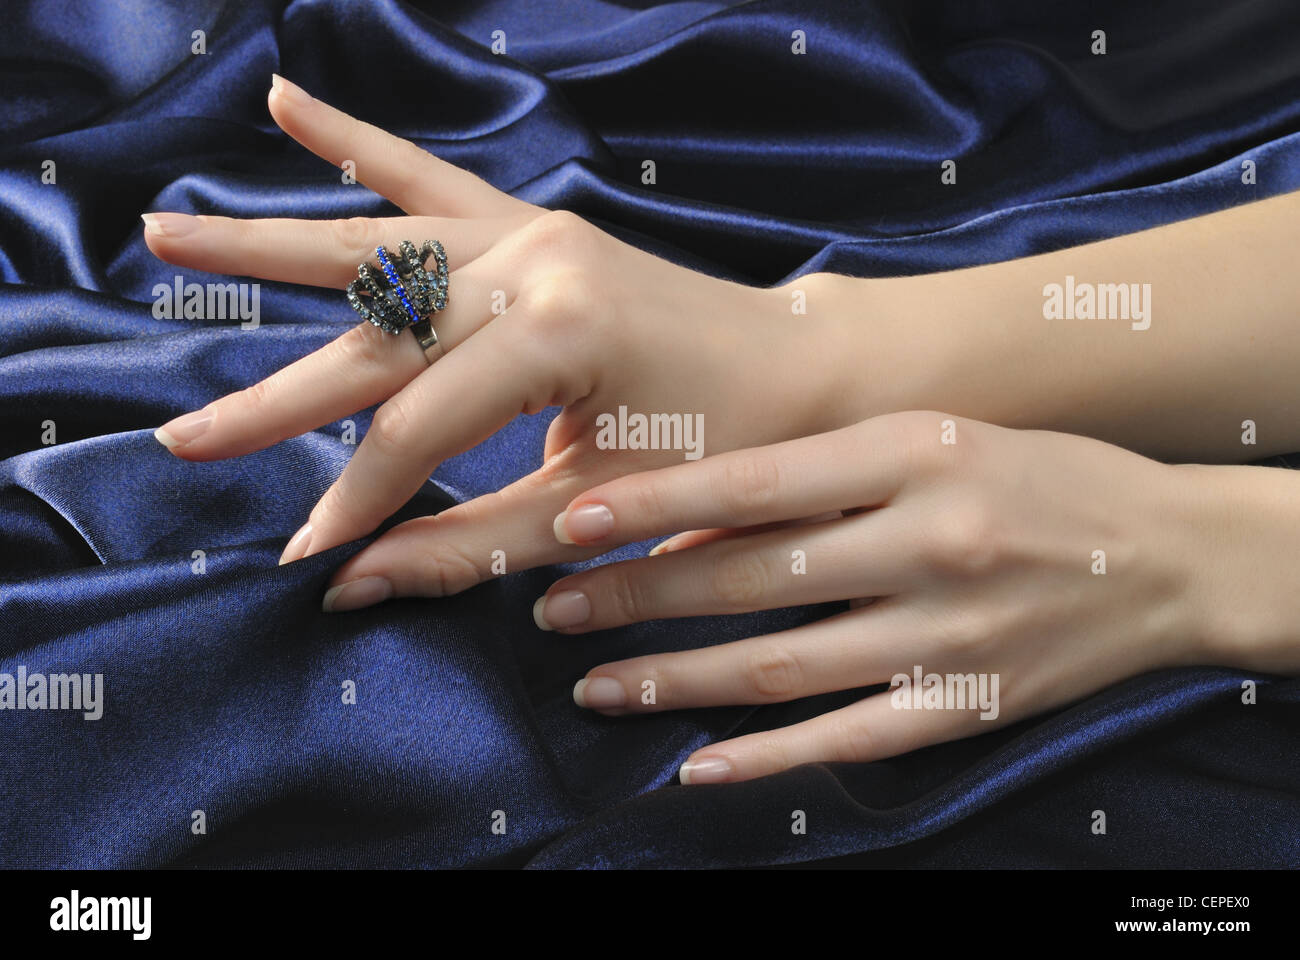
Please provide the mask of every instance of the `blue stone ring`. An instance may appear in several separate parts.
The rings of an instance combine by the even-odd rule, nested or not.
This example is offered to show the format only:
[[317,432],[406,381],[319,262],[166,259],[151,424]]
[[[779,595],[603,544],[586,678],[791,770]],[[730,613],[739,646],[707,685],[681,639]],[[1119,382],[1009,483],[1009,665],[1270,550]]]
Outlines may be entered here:
[[[357,267],[357,278],[345,288],[348,302],[361,318],[396,336],[409,326],[431,362],[436,357],[428,352],[434,348],[439,355],[443,351],[430,320],[433,314],[445,308],[448,294],[448,272],[445,251],[437,240],[426,241],[418,251],[411,241],[403,240],[399,245],[398,256],[393,256],[384,245],[376,248],[377,265],[366,262]],[[435,260],[431,270],[425,266],[430,257]]]

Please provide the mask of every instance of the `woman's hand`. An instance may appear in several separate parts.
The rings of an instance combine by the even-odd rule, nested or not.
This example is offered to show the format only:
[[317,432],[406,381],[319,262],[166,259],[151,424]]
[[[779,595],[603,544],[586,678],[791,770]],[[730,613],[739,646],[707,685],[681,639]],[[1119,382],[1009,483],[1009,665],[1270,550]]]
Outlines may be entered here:
[[845,613],[797,629],[692,651],[640,657],[596,667],[574,689],[578,704],[612,715],[734,704],[764,704],[931,674],[962,676],[966,708],[902,709],[913,697],[900,686],[800,724],[712,745],[694,753],[682,767],[683,783],[739,781],[815,761],[870,761],[981,732],[1069,702],[1128,676],[1166,666],[1214,663],[1281,671],[1300,669],[1291,563],[1274,562],[1294,551],[1297,512],[1295,476],[1261,467],[1171,467],[1094,440],[1056,433],[1011,430],[927,411],[879,416],[836,431],[619,478],[577,496],[556,522],[557,536],[601,549],[685,530],[647,557],[595,568],[555,583],[535,609],[540,626],[571,634],[660,618],[723,614],[842,600],[855,601]]
[[169,262],[210,271],[343,288],[380,244],[441,239],[452,269],[448,307],[433,318],[445,355],[430,367],[411,333],[391,336],[363,322],[329,345],[263,381],[165,425],[157,436],[176,456],[203,461],[243,455],[381,402],[369,430],[337,482],[325,493],[285,550],[282,564],[369,534],[416,492],[441,461],[476,445],[518,415],[558,404],[566,408],[550,427],[542,469],[501,491],[400,526],[343,565],[325,599],[325,609],[350,610],[394,596],[437,596],[461,591],[489,577],[493,551],[504,550],[512,571],[599,553],[558,543],[550,529],[554,517],[578,492],[621,474],[683,460],[691,450],[600,450],[596,420],[601,414],[667,414],[708,428],[687,438],[708,453],[767,443],[853,422],[844,403],[846,376],[861,378],[861,369],[844,370],[844,347],[816,319],[792,316],[789,293],[745,287],[691,272],[626,245],[570,213],[546,211],[513,198],[400,139],[347,116],[277,78],[268,100],[277,123],[304,146],[336,165],[352,159],[358,179],[414,215],[404,218],[338,221],[248,220],[150,213],[145,238],[154,254]]
[[[611,451],[599,448],[596,418],[620,412],[704,419],[703,453],[710,454],[831,430],[891,410],[938,406],[1012,426],[1048,426],[1107,438],[1160,454],[1240,458],[1295,446],[1295,396],[1286,373],[1300,353],[1293,313],[1295,272],[1283,266],[1299,194],[1070,250],[948,273],[880,281],[808,274],[786,289],[760,290],[699,275],[634,249],[574,216],[525,204],[400,139],[346,116],[277,77],[268,100],[273,117],[289,135],[336,166],[352,160],[358,178],[414,216],[334,221],[242,220],[163,213],[146,215],[146,242],[159,258],[196,269],[343,288],[379,244],[441,239],[453,270],[448,308],[433,318],[446,355],[430,367],[412,335],[388,336],[366,322],[267,379],[162,426],[157,435],[178,457],[202,461],[242,455],[382,403],[350,463],[284,550],[285,563],[370,533],[414,494],[441,461],[480,442],[521,412],[564,404],[548,435],[541,469],[498,492],[398,526],[342,566],[324,600],[325,609],[351,610],[392,597],[457,593],[491,576],[490,558],[500,549],[513,570],[594,556],[598,551],[556,543],[549,521],[576,494],[608,479],[679,460],[685,450]],[[1126,322],[1050,322],[1043,319],[1041,290],[1068,274],[1108,279],[1149,278],[1165,319],[1138,333]],[[1239,423],[1247,415],[1259,426],[1260,446],[1242,446]],[[1241,322],[1224,325],[1216,318],[1229,307]]]

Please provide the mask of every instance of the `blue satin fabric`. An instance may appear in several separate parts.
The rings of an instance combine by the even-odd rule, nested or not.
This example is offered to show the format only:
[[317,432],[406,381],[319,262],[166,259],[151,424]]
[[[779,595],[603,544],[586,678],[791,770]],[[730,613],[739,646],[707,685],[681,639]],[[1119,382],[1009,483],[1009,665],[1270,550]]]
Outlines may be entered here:
[[[339,423],[231,462],[192,465],[169,456],[150,436],[155,425],[259,379],[338,335],[355,320],[338,292],[262,284],[262,328],[151,316],[154,283],[225,280],[163,265],[145,250],[138,213],[149,210],[325,218],[393,212],[279,134],[264,108],[272,70],[532,202],[570,208],[645,247],[715,274],[766,284],[813,269],[877,276],[946,269],[1062,248],[1300,188],[1300,8],[1288,1],[1142,3],[1102,0],[1050,10],[1038,0],[873,2],[479,3],[220,2],[9,2],[0,39],[0,545],[0,671],[104,673],[105,717],[0,711],[0,864],[7,866],[324,865],[720,866],[792,863],[831,858],[876,865],[1300,865],[1300,683],[1209,668],[1137,677],[1059,713],[873,765],[811,765],[756,782],[693,790],[676,785],[676,767],[694,749],[730,735],[794,722],[853,699],[852,692],[764,709],[726,708],[611,720],[576,709],[571,684],[599,661],[741,638],[824,616],[828,608],[641,625],[582,638],[544,635],[531,625],[530,604],[563,569],[520,572],[448,600],[395,602],[343,616],[318,611],[327,577],[360,543],[277,568],[279,550],[348,459]],[[491,491],[537,466],[550,413],[519,419],[491,441],[441,467],[401,518]],[[1260,680],[1258,705],[1240,705],[1242,679]],[[958,160],[957,184],[937,184],[942,160]],[[1109,54],[1090,54],[1092,30],[1107,30]],[[807,812],[808,834],[791,833],[791,810]],[[657,161],[657,184],[640,183],[642,160]],[[189,53],[195,29],[207,31],[207,55]],[[494,30],[504,30],[508,56],[488,52]],[[1108,813],[1107,836],[1089,830],[1096,809]],[[56,161],[57,184],[41,184],[42,161]],[[1242,161],[1256,161],[1257,184],[1241,184]],[[341,703],[343,681],[357,683],[357,705]],[[792,31],[805,31],[808,53],[792,54]],[[192,573],[192,551],[206,551],[206,573]],[[202,809],[208,833],[193,834],[191,812]],[[43,423],[54,421],[58,443],[42,444]]]

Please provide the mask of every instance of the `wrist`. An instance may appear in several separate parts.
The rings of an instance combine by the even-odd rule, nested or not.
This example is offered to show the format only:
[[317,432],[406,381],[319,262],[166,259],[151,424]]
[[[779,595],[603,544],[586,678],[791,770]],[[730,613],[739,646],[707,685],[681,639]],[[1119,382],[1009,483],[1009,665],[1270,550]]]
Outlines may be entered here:
[[949,409],[953,404],[944,405],[944,385],[955,382],[958,327],[951,324],[941,336],[939,317],[920,308],[924,278],[858,278],[818,272],[800,277],[775,291],[789,310],[801,301],[806,310],[805,334],[815,342],[817,369],[821,370],[819,401],[824,421],[820,430],[834,429],[887,413],[917,409]]
[[1276,673],[1300,673],[1300,592],[1296,588],[1296,554],[1300,539],[1300,475],[1278,468],[1186,465],[1170,467],[1191,492],[1186,531],[1193,539],[1181,545],[1188,568],[1189,595],[1193,611],[1192,662]]

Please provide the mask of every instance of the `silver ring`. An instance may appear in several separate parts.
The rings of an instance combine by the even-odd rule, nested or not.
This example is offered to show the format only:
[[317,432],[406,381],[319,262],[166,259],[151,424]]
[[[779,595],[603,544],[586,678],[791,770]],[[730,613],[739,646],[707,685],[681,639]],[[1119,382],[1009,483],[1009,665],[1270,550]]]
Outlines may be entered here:
[[424,318],[409,326],[412,332],[429,362],[433,362],[444,354],[444,350],[437,336],[435,329],[428,318]]

